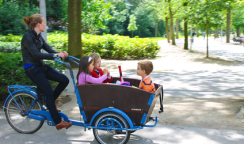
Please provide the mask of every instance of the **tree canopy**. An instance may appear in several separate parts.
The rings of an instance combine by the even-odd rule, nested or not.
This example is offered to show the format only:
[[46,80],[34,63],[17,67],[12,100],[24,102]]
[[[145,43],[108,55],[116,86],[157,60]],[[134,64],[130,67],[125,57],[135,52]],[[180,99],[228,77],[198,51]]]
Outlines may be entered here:
[[[229,26],[231,31],[238,31],[242,32],[243,28],[243,19],[244,15],[243,10],[244,7],[243,0],[82,0],[82,14],[81,12],[82,31],[88,33],[102,34],[105,33],[132,36],[132,32],[140,37],[147,37],[162,36],[167,33],[166,28],[169,26],[168,30],[170,31],[169,35],[173,45],[176,27],[175,25],[177,18],[181,24],[179,27],[179,31],[180,35],[183,35],[183,23],[187,22],[188,26],[186,32],[190,34],[190,27],[206,30],[207,24],[212,32],[213,31],[222,27],[225,32]],[[22,27],[15,28],[16,23],[7,26],[6,21],[11,21],[11,19],[16,19],[20,24],[22,16],[30,15],[38,12],[39,8],[39,0],[0,0],[1,15],[7,12],[9,14],[0,17],[0,34],[9,34],[7,33],[17,34],[17,31],[23,31],[26,29],[22,24]],[[56,21],[61,19],[66,22],[68,21],[68,16],[67,12],[68,6],[68,0],[46,0],[47,12],[47,20],[53,19]],[[130,24],[130,17],[133,14],[136,18],[135,22],[137,29],[135,30],[129,30],[128,27]],[[57,22],[55,27],[66,26]],[[228,17],[231,21],[227,25],[227,19]],[[17,15],[14,9],[16,9],[20,12]],[[226,15],[230,12],[230,16]],[[165,21],[168,20],[168,25]]]

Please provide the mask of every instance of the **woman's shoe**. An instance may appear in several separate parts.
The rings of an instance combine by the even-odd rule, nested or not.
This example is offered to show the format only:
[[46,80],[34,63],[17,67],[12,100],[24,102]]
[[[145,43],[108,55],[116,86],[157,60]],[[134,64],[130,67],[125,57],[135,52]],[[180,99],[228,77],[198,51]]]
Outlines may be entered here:
[[72,122],[67,122],[62,120],[60,124],[56,125],[56,129],[59,130],[63,129],[61,128],[66,128],[67,129],[72,126]]

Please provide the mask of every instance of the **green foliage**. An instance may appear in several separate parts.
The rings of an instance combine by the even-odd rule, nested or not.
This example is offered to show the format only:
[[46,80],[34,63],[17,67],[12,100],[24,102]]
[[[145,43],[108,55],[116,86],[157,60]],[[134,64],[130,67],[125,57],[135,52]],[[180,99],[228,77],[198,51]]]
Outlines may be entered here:
[[244,13],[243,15],[244,11],[244,3],[239,3],[241,4],[237,4],[236,3],[235,8],[232,12],[232,22],[234,27],[236,28],[240,28],[240,27],[244,28]]
[[56,49],[57,51],[61,51],[60,52],[65,50],[66,52],[68,48],[68,36],[66,32],[54,31],[56,32],[48,33],[47,38],[48,38],[48,42],[52,48]]
[[179,16],[181,18],[187,18],[189,24],[193,26],[194,27],[202,28],[206,28],[207,23],[208,24],[210,28],[211,27],[215,29],[220,28],[220,26],[224,26],[224,19],[226,15],[227,11],[225,10],[229,9],[236,8],[231,5],[238,1],[236,0],[203,0],[195,1],[185,0],[186,3],[187,1],[187,6],[183,7],[180,11]]
[[155,1],[153,5],[156,5],[160,2],[156,0],[107,0],[109,3],[110,1],[113,6],[114,4],[114,9],[110,10],[110,14],[114,17],[108,21],[104,21],[104,24],[108,27],[105,29],[101,29],[102,32],[113,34],[118,34],[122,35],[131,36],[131,32],[127,30],[129,23],[129,16],[133,14],[134,14],[137,19],[136,18],[136,22],[138,29],[139,30],[134,31],[135,35],[139,35],[139,37],[151,37],[155,35],[155,31],[156,19],[159,18],[160,24],[161,25],[158,25],[163,27],[158,27],[158,31],[162,34],[163,33],[165,33],[165,28],[163,24],[161,22],[162,22],[161,17],[157,16],[160,14],[157,10],[161,8],[162,11],[166,11],[162,7],[158,7],[158,9],[157,9],[150,5]]
[[138,29],[136,25],[136,17],[132,14],[130,17],[130,21],[127,29],[130,31],[132,31],[132,38],[133,36],[133,31],[134,31]]
[[0,35],[0,42],[21,42],[22,36],[20,35],[16,36],[18,35],[9,34],[5,36],[4,35]]
[[134,12],[133,12],[137,19],[136,20],[137,25],[138,29],[135,34],[138,35],[140,36],[138,37],[149,37],[154,36],[155,30],[155,22],[157,17],[155,16],[156,12],[155,10],[151,8],[152,9],[147,8],[147,6],[142,3],[137,7],[136,8]]
[[108,19],[112,18],[110,14],[109,16],[109,11],[111,8],[111,4],[109,3],[104,2],[104,0],[82,0],[82,16],[81,14],[82,20],[82,30],[88,33],[93,33],[100,28],[106,28],[106,27],[103,23],[104,20],[108,20]]
[[[23,65],[23,61],[21,53],[1,53],[0,51],[0,70],[1,68],[0,75],[0,99],[4,99],[7,97],[8,93],[5,92],[5,88],[9,85],[35,85],[26,75],[24,71]],[[45,63],[52,67],[56,68],[57,69],[62,72],[65,69],[64,66],[53,61],[46,61]],[[50,81],[51,85],[54,87],[57,83]]]
[[143,38],[130,38],[132,39],[127,39],[126,41],[122,39],[117,40],[114,47],[115,49],[112,54],[113,57],[116,57],[121,59],[129,57],[133,59],[150,58],[155,58],[159,50],[159,47],[157,43],[149,39]]
[[0,52],[9,53],[20,53],[21,51],[21,49],[20,42],[0,42]]
[[[39,13],[39,0],[17,0],[19,1],[13,0],[0,0],[0,34],[6,35],[8,34],[12,34],[17,35],[22,34],[27,31],[27,27],[22,21],[22,19],[26,16],[30,16],[36,13]],[[54,18],[55,20],[59,20],[63,18],[67,15],[67,8],[68,0],[46,0],[47,19]]]
[[145,38],[132,38],[116,35],[107,35],[99,36],[83,34],[82,38],[85,38],[82,40],[84,55],[88,55],[91,53],[98,53],[101,57],[105,58],[116,59],[125,59],[129,58],[133,59],[150,58],[154,58],[158,52],[159,48],[158,44],[152,40]]
[[[51,18],[55,18],[53,19],[58,20],[64,18],[67,13],[68,0],[45,0],[46,4],[46,14],[48,19]],[[4,3],[13,3],[19,6],[20,7],[27,8],[31,6],[33,6],[39,8],[39,1],[41,0],[4,0],[3,4]],[[35,13],[39,13],[39,9],[38,11],[34,11],[29,15],[24,14],[24,16],[29,16]],[[1,2],[1,0],[0,0],[0,4]],[[11,11],[10,12],[11,14]]]
[[33,5],[28,5],[28,7],[22,7],[17,4],[13,2],[3,2],[0,6],[0,34],[6,35],[9,34],[16,34],[14,35],[23,34],[26,30],[27,26],[23,23],[22,22],[23,17],[26,16],[33,15],[31,14],[36,13],[40,10]]
[[106,25],[106,28],[100,28],[100,30],[102,33],[106,33],[115,34],[124,35],[126,31],[126,26],[128,21],[127,20],[128,11],[129,10],[125,9],[121,11],[118,11],[114,8],[112,8],[111,12],[110,10],[110,15],[114,16],[113,17],[113,18],[108,20],[104,20],[104,25]]
[[67,15],[68,0],[46,0],[46,11],[48,20],[50,18],[54,18],[55,20],[59,20],[63,18]]
[[[101,35],[103,36],[98,35],[86,34],[84,33],[82,36],[82,42],[84,55],[88,55],[92,53],[99,53],[101,57],[105,58],[114,59],[125,59],[129,58],[134,59],[148,58],[152,58],[156,57],[159,47],[156,41],[148,39],[149,38],[131,38],[124,36],[106,34],[108,35]],[[56,49],[57,51],[61,51],[66,50],[67,52],[68,44],[68,35],[64,32],[59,32],[55,31],[57,32],[48,33],[48,42],[52,48]],[[0,52],[20,52],[20,43],[18,42],[1,42],[0,45]]]

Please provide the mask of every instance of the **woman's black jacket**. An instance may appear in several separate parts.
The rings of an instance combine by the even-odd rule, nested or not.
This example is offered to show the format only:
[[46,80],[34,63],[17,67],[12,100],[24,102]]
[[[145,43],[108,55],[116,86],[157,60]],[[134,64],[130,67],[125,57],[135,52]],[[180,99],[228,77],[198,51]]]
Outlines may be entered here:
[[[53,50],[44,40],[41,35],[41,33],[37,35],[36,31],[32,29],[33,30],[29,30],[23,37],[21,41],[21,47],[23,59],[23,64],[29,64],[42,65],[44,64],[43,59],[49,59],[49,60],[53,59],[53,55],[56,53],[58,53],[58,51]],[[41,53],[41,49],[45,49],[44,50],[49,53]]]

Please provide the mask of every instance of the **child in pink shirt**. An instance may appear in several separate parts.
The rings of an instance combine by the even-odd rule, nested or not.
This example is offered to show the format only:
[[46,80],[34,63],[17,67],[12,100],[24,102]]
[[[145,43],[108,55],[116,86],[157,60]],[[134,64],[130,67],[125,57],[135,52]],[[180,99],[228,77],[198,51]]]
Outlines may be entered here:
[[88,56],[83,56],[80,60],[79,66],[79,70],[77,76],[77,80],[78,84],[82,84],[97,83],[95,84],[101,83],[108,78],[107,75],[108,73],[106,69],[103,70],[103,72],[104,75],[100,76],[102,77],[96,78],[95,78],[91,76],[91,72],[93,71],[94,67],[94,59],[93,61],[92,57]]

